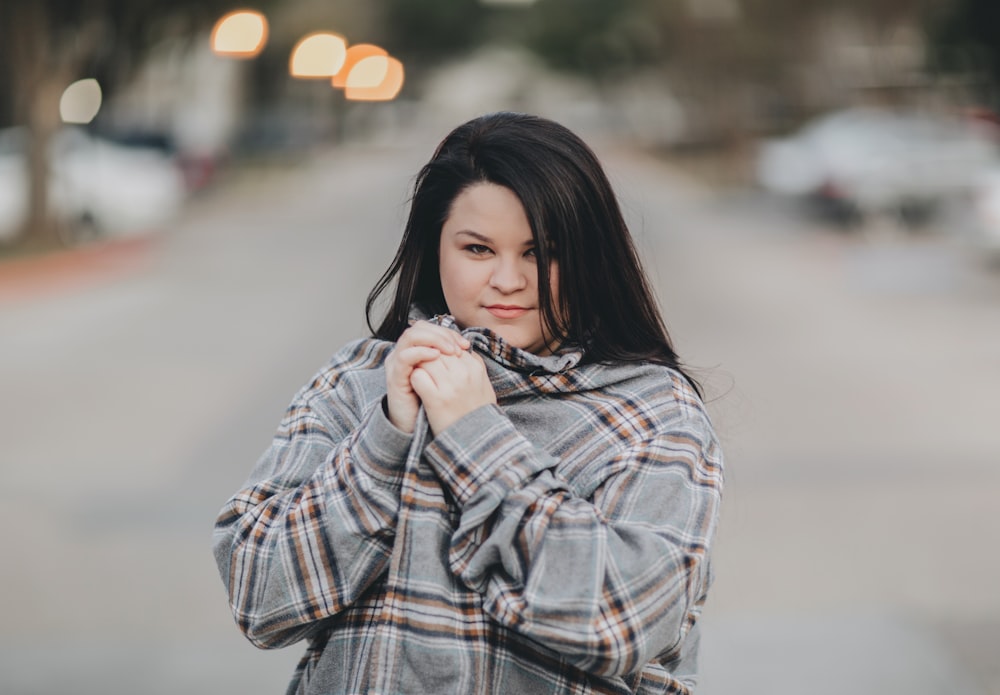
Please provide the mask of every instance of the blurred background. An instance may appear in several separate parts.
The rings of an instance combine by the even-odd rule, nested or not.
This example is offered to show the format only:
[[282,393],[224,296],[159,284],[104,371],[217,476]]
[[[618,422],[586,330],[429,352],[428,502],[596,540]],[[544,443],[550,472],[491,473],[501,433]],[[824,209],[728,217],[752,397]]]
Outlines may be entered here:
[[0,693],[282,693],[302,648],[259,653],[236,631],[210,551],[211,523],[267,444],[291,396],[341,344],[366,332],[363,299],[394,254],[413,177],[448,130],[470,117],[499,108],[531,112],[560,120],[593,144],[612,177],[680,353],[702,381],[728,456],[727,498],[715,553],[716,583],[704,616],[701,694],[1000,694],[1000,177],[1000,5],[994,0],[399,0],[261,0],[251,8],[218,0],[4,0],[0,6],[0,509]]

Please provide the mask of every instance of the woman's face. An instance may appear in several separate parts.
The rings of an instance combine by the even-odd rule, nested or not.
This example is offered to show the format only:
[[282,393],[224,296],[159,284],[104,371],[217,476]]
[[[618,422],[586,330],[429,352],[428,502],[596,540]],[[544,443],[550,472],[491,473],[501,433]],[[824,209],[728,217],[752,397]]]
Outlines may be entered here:
[[[448,309],[462,328],[473,326],[488,328],[514,346],[538,354],[549,354],[553,346],[544,329],[538,301],[538,278],[534,242],[525,211],[516,194],[508,188],[490,183],[480,183],[467,188],[456,197],[442,228],[439,251],[440,281]],[[554,262],[549,269],[551,298],[554,306],[559,306],[557,291],[557,268]]]

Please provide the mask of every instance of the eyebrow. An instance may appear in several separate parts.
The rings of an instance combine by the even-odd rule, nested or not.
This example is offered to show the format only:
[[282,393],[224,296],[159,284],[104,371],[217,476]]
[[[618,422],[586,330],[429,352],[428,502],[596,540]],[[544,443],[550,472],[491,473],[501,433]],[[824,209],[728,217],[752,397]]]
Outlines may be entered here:
[[[471,237],[476,240],[487,244],[491,244],[495,242],[489,237],[480,233],[470,230],[460,230],[455,233],[455,237],[464,236]],[[536,245],[534,239],[530,239],[522,245],[526,247],[531,247]]]

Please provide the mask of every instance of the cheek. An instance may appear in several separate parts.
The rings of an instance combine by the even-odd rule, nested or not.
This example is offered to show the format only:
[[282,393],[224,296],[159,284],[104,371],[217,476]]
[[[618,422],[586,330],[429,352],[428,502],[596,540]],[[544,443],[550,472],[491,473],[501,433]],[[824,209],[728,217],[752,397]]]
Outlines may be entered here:
[[474,290],[474,278],[468,263],[464,263],[457,259],[451,254],[443,254],[440,260],[441,285],[447,303],[454,309],[453,303],[468,299]]

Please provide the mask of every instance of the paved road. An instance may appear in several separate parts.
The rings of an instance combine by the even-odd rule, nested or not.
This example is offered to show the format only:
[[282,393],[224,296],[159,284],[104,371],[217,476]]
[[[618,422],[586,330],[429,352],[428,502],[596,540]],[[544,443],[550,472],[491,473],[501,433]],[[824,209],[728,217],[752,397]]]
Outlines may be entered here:
[[[729,457],[728,497],[716,556],[718,579],[705,620],[703,689],[706,695],[861,693],[1000,694],[1000,565],[996,500],[1000,499],[1000,429],[995,424],[1000,377],[1000,280],[979,270],[963,247],[936,233],[908,240],[891,231],[861,239],[839,236],[748,198],[719,196],[650,160],[606,144],[599,147],[619,188],[679,348],[705,381]],[[297,650],[261,653],[246,644],[233,627],[208,546],[214,513],[249,471],[293,393],[339,344],[363,331],[363,297],[394,251],[410,179],[435,142],[425,140],[322,152],[300,169],[246,174],[191,206],[177,225],[155,241],[143,266],[47,296],[0,298],[0,520],[5,529],[0,570],[0,693],[281,693]]]

